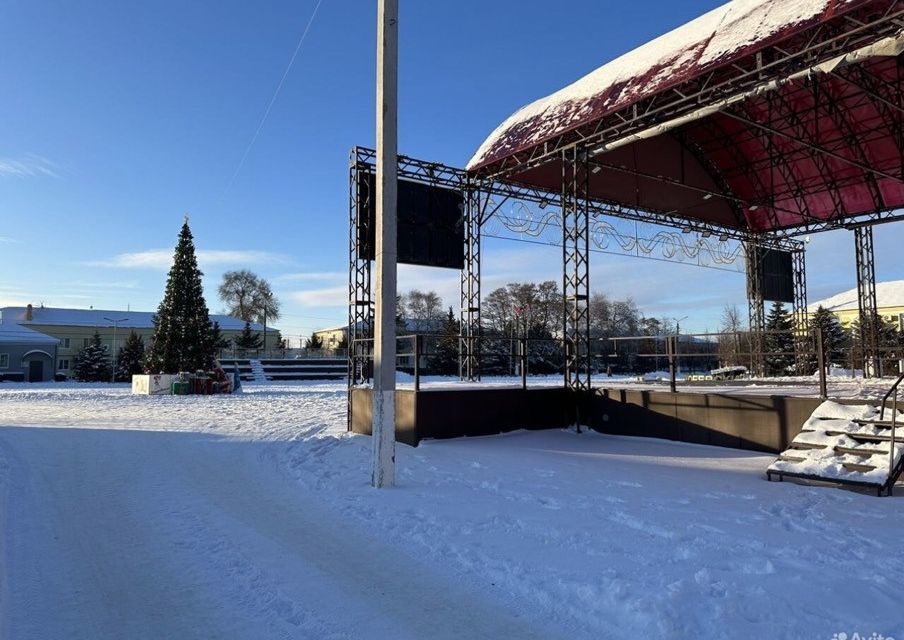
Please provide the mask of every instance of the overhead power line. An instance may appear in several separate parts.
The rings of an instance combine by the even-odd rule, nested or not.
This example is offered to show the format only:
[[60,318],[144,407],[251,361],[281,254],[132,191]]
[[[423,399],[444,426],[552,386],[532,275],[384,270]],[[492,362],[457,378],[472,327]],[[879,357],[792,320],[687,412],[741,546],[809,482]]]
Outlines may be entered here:
[[263,128],[284,84],[293,66],[318,12],[323,0],[318,0],[310,17],[300,37],[292,55],[280,80],[252,137],[226,187],[227,192],[229,190],[240,172],[249,154],[260,134]]

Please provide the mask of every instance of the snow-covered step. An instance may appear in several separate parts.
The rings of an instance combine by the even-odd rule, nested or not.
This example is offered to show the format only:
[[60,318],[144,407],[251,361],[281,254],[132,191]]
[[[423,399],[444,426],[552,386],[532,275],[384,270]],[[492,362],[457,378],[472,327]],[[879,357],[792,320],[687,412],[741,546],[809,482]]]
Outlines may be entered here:
[[222,358],[218,360],[220,365],[226,373],[231,374],[235,371],[238,370],[242,381],[250,381],[254,380],[254,375],[251,368],[250,360],[238,358]]
[[[835,445],[833,448],[836,453],[841,454],[846,454],[857,455],[863,457],[867,457],[879,454],[888,454],[887,447],[884,451],[880,449],[867,447],[866,445],[858,445],[854,447],[839,445]],[[827,445],[804,442],[793,441],[789,446],[789,450],[813,450],[826,449]]]
[[263,366],[260,360],[254,359],[250,360],[251,370],[253,374],[253,378],[255,382],[266,382],[267,378],[265,374]]
[[333,380],[342,379],[347,376],[348,362],[346,358],[302,358],[304,359],[263,360],[262,364],[265,375],[271,380]]
[[[839,458],[838,464],[848,471],[859,472],[869,472],[873,471],[877,468],[872,465],[856,463],[854,462],[840,462],[841,457],[836,453],[834,457]],[[811,456],[801,456],[790,454],[786,452],[779,456],[779,460],[792,463],[805,463],[813,459]]]
[[790,477],[833,482],[876,488],[879,495],[892,493],[894,484],[904,469],[904,445],[901,441],[904,431],[896,435],[896,442],[892,451],[892,423],[879,420],[879,409],[870,405],[845,405],[828,401],[818,407],[789,446],[767,470],[767,479]]

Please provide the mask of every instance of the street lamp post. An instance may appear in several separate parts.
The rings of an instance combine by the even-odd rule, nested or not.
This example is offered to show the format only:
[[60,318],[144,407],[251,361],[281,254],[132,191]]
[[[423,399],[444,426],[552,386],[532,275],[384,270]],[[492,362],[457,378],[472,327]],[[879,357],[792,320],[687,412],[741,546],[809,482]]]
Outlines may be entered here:
[[113,323],[113,340],[112,344],[113,354],[113,364],[111,376],[111,383],[115,382],[116,368],[118,363],[118,359],[116,349],[116,335],[118,322],[128,321],[130,318],[114,319],[104,317],[103,319],[109,322]]

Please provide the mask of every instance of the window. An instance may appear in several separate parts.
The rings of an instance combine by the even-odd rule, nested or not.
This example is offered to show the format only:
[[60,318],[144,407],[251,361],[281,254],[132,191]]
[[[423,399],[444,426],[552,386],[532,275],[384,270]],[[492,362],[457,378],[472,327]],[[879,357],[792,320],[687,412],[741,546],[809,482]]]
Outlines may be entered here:
[[91,345],[92,341],[92,338],[83,338],[83,347],[87,347]]
[[4,369],[9,367],[9,354],[5,353],[0,353],[0,368],[4,368]]
[[60,359],[59,362],[58,370],[63,371],[68,370],[70,367],[70,360],[68,359]]
[[71,339],[69,338],[63,338],[62,341],[62,348],[67,349],[69,349],[71,345]]

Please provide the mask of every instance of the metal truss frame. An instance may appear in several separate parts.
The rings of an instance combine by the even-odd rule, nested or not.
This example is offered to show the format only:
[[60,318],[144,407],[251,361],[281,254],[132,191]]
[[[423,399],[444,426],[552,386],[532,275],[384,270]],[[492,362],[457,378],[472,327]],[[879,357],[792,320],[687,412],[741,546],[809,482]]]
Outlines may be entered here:
[[365,341],[373,338],[374,306],[372,294],[371,262],[364,257],[359,240],[359,230],[362,224],[361,217],[369,205],[367,200],[377,197],[375,193],[360,193],[358,189],[358,176],[360,172],[372,170],[373,166],[361,158],[357,149],[353,149],[350,155],[349,168],[349,271],[348,324],[348,384],[350,388],[355,385],[364,383],[370,380],[370,351],[372,347]]
[[744,59],[735,61],[727,68],[717,68],[618,110],[597,121],[565,132],[546,141],[504,158],[480,170],[481,177],[494,181],[502,181],[558,158],[566,150],[593,149],[637,135],[664,122],[690,115],[702,106],[719,102],[729,97],[751,92],[764,85],[783,81],[838,56],[839,51],[852,51],[883,38],[897,36],[904,13],[904,1],[891,2],[882,15],[875,15],[875,7],[843,15],[837,22],[815,25],[796,34],[792,41],[769,45]]
[[[622,219],[678,229],[684,232],[695,232],[707,236],[719,236],[743,242],[754,241],[761,246],[788,251],[800,250],[803,246],[802,241],[777,233],[756,233],[685,217],[673,212],[627,207],[615,202],[587,197],[586,204],[591,217],[609,216]],[[476,183],[485,196],[500,198],[492,207],[487,207],[482,219],[482,224],[495,214],[508,199],[537,203],[543,206],[557,202],[561,195],[549,191],[516,183],[494,182],[479,179]],[[631,170],[619,167],[619,170],[635,173]],[[593,164],[592,159],[587,162]]]
[[[742,243],[725,237],[716,238],[709,234],[697,234],[685,233],[669,228],[657,230],[650,236],[641,236],[637,221],[631,224],[632,230],[619,229],[613,223],[613,219],[597,215],[590,222],[591,253],[609,253],[683,264],[695,264],[702,267],[729,270],[727,266],[738,264],[743,256],[744,248]],[[496,212],[481,231],[482,236],[557,246],[561,244],[561,215],[558,208],[536,214],[523,202],[517,202],[521,210],[511,213]],[[495,222],[501,228],[520,237],[514,238],[496,234],[493,229]],[[702,257],[708,255],[710,264],[706,264]],[[535,240],[528,240],[520,236],[529,236]],[[621,251],[612,250],[612,244]]]
[[562,184],[563,284],[564,315],[563,320],[565,352],[565,386],[571,389],[585,391],[591,388],[590,324],[589,301],[590,294],[589,253],[590,214],[587,197],[590,171],[586,153],[571,151],[562,154]]
[[[562,204],[563,291],[565,314],[564,320],[567,355],[565,382],[567,386],[578,389],[590,388],[589,276],[590,232],[606,216],[650,224],[742,242],[749,255],[752,245],[794,252],[803,251],[804,242],[774,233],[752,234],[746,231],[685,218],[674,213],[643,210],[588,198],[588,183],[593,161],[589,154],[569,151],[562,153],[563,167],[561,191],[557,193],[516,183],[475,179],[462,170],[440,163],[426,161],[399,155],[398,178],[460,190],[463,194],[465,205],[462,215],[465,263],[461,272],[460,375],[464,380],[480,379],[481,299],[481,229],[509,200],[531,202],[543,207]],[[370,345],[365,341],[373,337],[374,316],[370,262],[364,258],[357,231],[371,194],[358,193],[359,172],[372,172],[375,168],[375,152],[362,146],[351,150],[349,171],[349,386],[365,383],[370,379]],[[751,328],[765,326],[761,295],[758,314],[752,312]],[[751,290],[750,259],[748,254],[748,294]]]
[[864,377],[881,376],[881,360],[879,356],[878,331],[878,316],[875,276],[875,264],[872,226],[862,226],[854,228],[859,320],[859,338],[864,364]]
[[[483,219],[481,193],[464,171],[441,163],[419,160],[408,156],[398,155],[398,178],[458,190],[465,196],[461,222],[464,227],[464,267],[461,271],[460,372],[463,379],[479,380],[480,323],[480,229]],[[370,346],[362,340],[373,338],[373,316],[374,316],[370,262],[362,257],[363,253],[359,243],[358,230],[362,213],[369,204],[365,201],[376,194],[359,194],[357,185],[359,172],[375,172],[376,154],[374,150],[363,147],[354,147],[350,152],[349,311],[349,386],[364,383],[370,379]]]
[[[727,136],[717,120],[708,119],[689,124],[689,130],[676,130],[671,134],[680,141],[689,141],[688,131],[693,130],[700,146],[731,156],[731,164],[716,172],[717,183],[726,195],[719,195],[730,205],[765,207],[802,219],[797,224],[780,228],[776,220],[773,234],[782,237],[792,237],[829,229],[842,229],[854,224],[898,220],[901,212],[886,207],[876,177],[904,182],[904,126],[901,121],[904,114],[904,98],[898,90],[859,65],[848,65],[827,74],[860,90],[857,104],[841,106],[843,100],[851,101],[851,96],[838,96],[833,85],[821,83],[809,76],[784,82],[781,91],[771,91],[747,104],[721,109],[721,115],[746,125],[747,134]],[[901,176],[873,168],[861,140],[891,133],[901,148]],[[848,185],[863,181],[877,206],[875,212],[850,216],[839,191]],[[842,110],[855,108],[870,103],[881,116],[879,122],[855,127],[842,115]],[[812,216],[807,211],[806,198],[822,191],[826,187],[833,206],[831,215],[826,218]],[[727,181],[742,174],[751,180],[756,194],[746,202],[735,197],[730,191]],[[808,158],[818,168],[818,175],[808,177],[795,175],[791,159]],[[738,141],[760,144],[763,152],[761,159],[754,162],[737,152]],[[834,179],[828,159],[859,169],[860,174]],[[763,184],[759,173],[769,173],[768,168],[774,168],[782,177],[786,187]],[[832,137],[819,129],[820,119],[830,119],[838,130]],[[798,211],[776,206],[775,202],[787,198],[797,202]],[[805,109],[793,106],[808,100],[814,105]],[[777,119],[786,125],[784,129],[776,128]],[[719,143],[731,138],[731,144]]]
[[465,267],[461,272],[461,288],[459,359],[459,375],[462,380],[475,381],[480,379],[481,291],[481,253],[480,248],[482,203],[480,191],[473,187],[468,189],[465,195],[465,210],[463,214]]
[[[500,209],[507,200],[520,200],[545,206],[559,201],[561,193],[513,182],[499,182],[476,177],[469,177],[465,171],[440,163],[420,160],[399,154],[399,178],[415,180],[461,190],[461,192],[480,191],[480,208],[479,221],[480,227]],[[783,234],[773,233],[758,233],[687,218],[672,211],[663,211],[628,207],[613,201],[587,198],[587,206],[591,216],[609,216],[709,235],[721,236],[744,242],[754,240],[761,246],[788,251],[795,251],[804,247],[802,242]],[[375,164],[375,151],[364,147],[355,147],[351,153],[363,167]]]
[[793,306],[794,340],[795,362],[798,375],[806,375],[813,372],[807,370],[811,350],[809,327],[809,316],[807,308],[806,256],[804,251],[792,252],[793,292]]
[[765,315],[764,302],[762,288],[762,254],[758,245],[752,243],[747,245],[746,257],[747,261],[747,283],[748,315],[751,346],[751,372],[756,376],[761,376],[765,374],[763,356],[764,347]]

